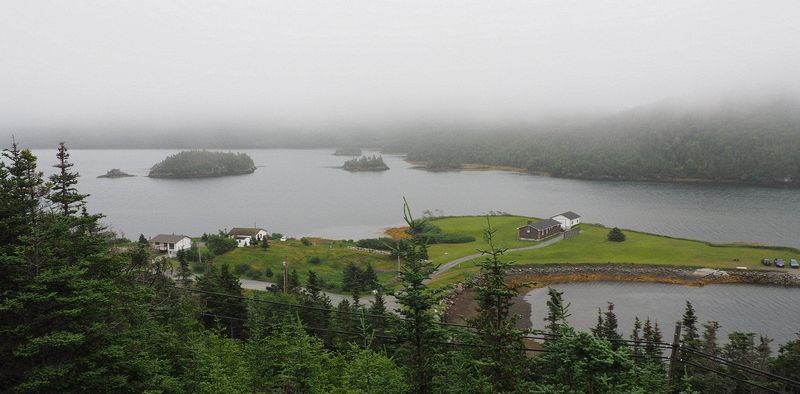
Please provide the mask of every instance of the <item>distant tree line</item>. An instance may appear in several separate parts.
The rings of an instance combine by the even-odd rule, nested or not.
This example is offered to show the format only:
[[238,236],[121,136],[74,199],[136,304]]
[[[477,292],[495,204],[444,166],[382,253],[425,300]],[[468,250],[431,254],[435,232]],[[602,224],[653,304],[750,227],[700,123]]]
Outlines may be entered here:
[[632,111],[615,116],[583,122],[576,121],[560,124],[556,122],[520,129],[467,133],[447,132],[425,135],[414,135],[385,144],[386,151],[407,153],[408,160],[425,163],[428,169],[457,169],[466,164],[509,166],[537,173],[546,173],[557,177],[634,180],[638,179],[657,180],[690,179],[761,184],[800,184],[800,105],[793,102],[778,101],[746,108],[730,107],[707,111],[688,111],[666,108]]

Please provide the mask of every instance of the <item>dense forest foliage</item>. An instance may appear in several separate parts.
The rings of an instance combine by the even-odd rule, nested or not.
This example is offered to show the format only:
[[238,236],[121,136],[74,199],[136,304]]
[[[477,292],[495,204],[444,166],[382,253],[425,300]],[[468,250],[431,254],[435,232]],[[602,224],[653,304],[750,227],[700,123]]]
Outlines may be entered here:
[[[725,393],[800,392],[790,379],[799,380],[800,338],[781,346],[777,356],[771,355],[769,339],[746,333],[731,333],[726,344],[718,345],[718,323],[709,322],[700,326],[691,304],[687,304],[678,348],[662,342],[661,328],[649,319],[637,323],[628,340],[619,332],[613,307],[599,313],[597,327],[590,333],[577,331],[568,324],[569,308],[559,293],[551,289],[545,331],[535,332],[519,329],[509,307],[524,284],[510,284],[505,278],[511,263],[503,258],[503,250],[494,246],[491,227],[486,233],[487,248],[478,279],[469,283],[478,305],[475,316],[460,324],[443,323],[438,316],[443,295],[425,285],[435,267],[423,258],[424,244],[404,242],[397,252],[402,263],[395,297],[401,308],[389,312],[380,288],[368,305],[356,297],[333,306],[312,271],[304,288],[293,281],[274,292],[244,291],[229,267],[210,262],[201,278],[193,279],[183,261],[176,275],[168,261],[151,256],[146,241],[113,247],[96,214],[90,214],[84,196],[79,191],[66,146],[60,146],[56,158],[57,172],[46,180],[39,170],[36,156],[13,145],[0,164],[0,392],[297,393],[674,393],[717,392]],[[406,208],[408,227],[424,230],[425,220],[413,220]],[[670,365],[663,361],[672,349],[678,350]]]
[[152,167],[149,174],[150,177],[178,178],[187,177],[209,177],[231,175],[246,174],[254,172],[256,168],[252,159],[246,153],[214,152],[202,150],[193,150],[191,151],[184,151],[169,156]]
[[697,179],[716,181],[762,184],[785,184],[800,185],[800,105],[794,102],[779,101],[744,107],[736,106],[699,110],[688,110],[661,106],[630,111],[613,116],[580,122],[551,123],[514,131],[506,130],[469,133],[442,132],[437,134],[415,135],[386,144],[386,151],[407,153],[409,161],[424,163],[430,170],[459,169],[465,164],[475,164],[517,167],[535,173],[546,173],[559,177],[606,179],[635,179],[658,180]]
[[384,162],[382,156],[372,156],[363,156],[346,161],[343,166],[344,169],[350,171],[382,171],[390,169]]

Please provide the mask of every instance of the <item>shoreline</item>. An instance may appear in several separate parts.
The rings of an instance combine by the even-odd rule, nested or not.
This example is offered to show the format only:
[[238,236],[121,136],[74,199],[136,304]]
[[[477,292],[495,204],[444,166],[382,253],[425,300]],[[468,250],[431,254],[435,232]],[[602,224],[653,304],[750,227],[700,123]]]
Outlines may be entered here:
[[724,186],[741,186],[775,188],[800,188],[800,182],[760,181],[753,181],[745,182],[727,179],[685,178],[667,177],[663,178],[651,177],[628,177],[604,176],[575,176],[563,175],[559,176],[545,171],[533,171],[522,168],[510,166],[469,163],[462,164],[459,168],[430,169],[427,162],[405,160],[407,163],[412,164],[412,169],[422,170],[432,172],[486,171],[502,171],[523,174],[549,177],[563,179],[589,181],[624,182],[636,182],[670,184],[694,184]]
[[509,269],[509,279],[512,283],[537,282],[532,288],[545,286],[549,284],[603,281],[619,281],[674,284],[688,286],[701,286],[713,284],[752,284],[787,287],[800,287],[800,272],[795,272],[790,268],[785,268],[785,271],[769,270],[736,270],[699,268],[695,269],[662,265],[614,264],[547,264],[541,265],[514,266]]
[[[508,281],[512,283],[536,282],[530,286],[525,287],[522,293],[515,297],[510,312],[521,316],[516,325],[520,329],[531,328],[530,318],[531,310],[524,297],[531,290],[559,283],[598,282],[602,281],[674,284],[692,287],[719,284],[751,284],[769,286],[800,288],[800,273],[760,270],[748,270],[694,269],[665,266],[621,264],[576,264],[572,265],[557,264],[513,266],[509,269]],[[442,315],[443,321],[454,323],[463,323],[465,318],[474,317],[476,304],[473,296],[473,292],[462,284],[454,286],[453,294],[445,300],[445,306]]]

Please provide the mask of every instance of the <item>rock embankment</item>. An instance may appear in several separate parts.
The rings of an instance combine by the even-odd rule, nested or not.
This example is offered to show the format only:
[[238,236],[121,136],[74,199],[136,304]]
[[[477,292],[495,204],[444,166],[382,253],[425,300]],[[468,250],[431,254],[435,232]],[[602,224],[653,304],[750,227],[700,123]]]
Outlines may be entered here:
[[509,271],[509,280],[516,282],[557,283],[595,281],[630,281],[681,284],[702,286],[708,284],[731,283],[744,283],[793,287],[800,287],[800,275],[790,271],[746,270],[723,270],[702,268],[698,269],[658,266],[629,265],[619,264],[587,264],[585,265],[538,265],[513,267]]

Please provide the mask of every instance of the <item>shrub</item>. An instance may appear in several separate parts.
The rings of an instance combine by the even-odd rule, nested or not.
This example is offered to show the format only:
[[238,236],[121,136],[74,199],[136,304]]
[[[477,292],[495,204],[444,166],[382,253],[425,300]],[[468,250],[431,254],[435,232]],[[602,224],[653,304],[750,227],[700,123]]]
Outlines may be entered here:
[[268,237],[272,240],[280,240],[283,236],[283,234],[279,233],[275,232],[277,233],[273,233]]
[[200,274],[204,273],[206,269],[206,263],[192,262],[190,266],[191,271],[195,273]]
[[210,252],[216,255],[221,255],[236,248],[238,244],[236,240],[232,238],[229,238],[221,232],[219,234],[209,235],[207,238],[206,244]]
[[313,264],[319,264],[323,261],[317,256],[313,256],[308,259],[308,263]]
[[390,238],[383,237],[381,238],[371,238],[358,240],[356,243],[356,246],[364,248],[380,250],[391,250],[396,248],[396,241]]
[[234,268],[234,272],[236,275],[241,276],[251,271],[251,267],[248,264],[244,263],[238,263]]
[[271,278],[275,275],[274,274],[270,267],[267,267],[265,271],[265,275],[267,278]]
[[306,246],[310,246],[311,245],[311,241],[307,238],[306,237],[302,237],[300,240],[302,244],[302,245]]
[[608,241],[615,242],[623,242],[627,239],[625,235],[619,228],[615,227],[608,233],[607,237]]

